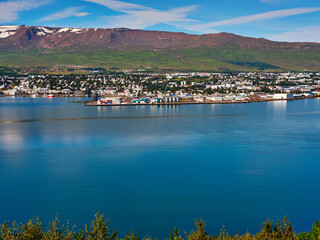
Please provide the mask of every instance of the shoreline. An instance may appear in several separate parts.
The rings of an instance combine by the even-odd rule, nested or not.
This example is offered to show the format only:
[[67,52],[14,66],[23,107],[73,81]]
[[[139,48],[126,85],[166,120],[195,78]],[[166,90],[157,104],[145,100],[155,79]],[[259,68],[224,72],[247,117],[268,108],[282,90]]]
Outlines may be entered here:
[[320,96],[311,96],[307,97],[303,97],[288,99],[269,99],[257,100],[253,100],[235,101],[237,100],[229,101],[207,101],[203,102],[187,101],[177,102],[157,103],[146,103],[142,104],[136,103],[113,104],[98,104],[97,101],[85,104],[85,106],[110,106],[108,107],[117,106],[168,106],[179,105],[177,106],[184,105],[193,105],[214,104],[241,104],[252,103],[261,102],[282,101],[291,101],[298,100],[311,99],[320,98]]

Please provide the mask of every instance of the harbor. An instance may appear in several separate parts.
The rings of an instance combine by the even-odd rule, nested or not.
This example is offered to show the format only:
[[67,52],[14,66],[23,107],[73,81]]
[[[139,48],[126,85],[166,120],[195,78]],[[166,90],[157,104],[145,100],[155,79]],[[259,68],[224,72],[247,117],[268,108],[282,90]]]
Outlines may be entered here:
[[[318,94],[313,96],[309,96],[290,98],[281,98],[260,99],[249,99],[243,100],[211,101],[212,100],[204,101],[179,101],[169,102],[147,101],[136,102],[130,101],[119,101],[119,98],[114,98],[116,99],[116,103],[115,103],[111,100],[104,101],[104,100],[93,101],[85,104],[87,106],[110,106],[108,107],[117,106],[161,106],[186,105],[215,104],[241,104],[259,102],[281,101],[290,101],[308,99],[319,98]],[[107,98],[110,99],[112,98]]]

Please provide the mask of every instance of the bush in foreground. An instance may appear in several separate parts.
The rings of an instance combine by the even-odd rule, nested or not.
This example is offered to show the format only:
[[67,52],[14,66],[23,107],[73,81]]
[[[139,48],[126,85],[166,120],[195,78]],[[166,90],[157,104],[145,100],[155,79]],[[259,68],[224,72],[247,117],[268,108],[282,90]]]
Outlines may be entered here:
[[[62,226],[57,218],[44,227],[38,219],[29,221],[23,224],[19,224],[6,222],[0,226],[0,240],[121,240],[118,236],[118,232],[110,229],[108,223],[102,214],[98,213],[95,216],[90,226],[85,225],[83,230],[76,231],[67,224],[66,226]],[[176,227],[166,240],[279,240],[320,240],[320,221],[316,221],[312,226],[311,232],[302,232],[298,234],[295,233],[289,221],[284,216],[284,220],[274,223],[269,220],[262,224],[260,231],[255,235],[248,232],[243,235],[238,234],[233,236],[223,229],[221,231],[218,235],[210,235],[205,231],[206,222],[202,220],[196,220],[195,222],[196,230],[193,230],[189,233],[181,234],[179,230]],[[141,239],[132,230],[131,233],[125,236],[122,240],[139,240]],[[152,240],[152,237],[144,237],[141,240]]]

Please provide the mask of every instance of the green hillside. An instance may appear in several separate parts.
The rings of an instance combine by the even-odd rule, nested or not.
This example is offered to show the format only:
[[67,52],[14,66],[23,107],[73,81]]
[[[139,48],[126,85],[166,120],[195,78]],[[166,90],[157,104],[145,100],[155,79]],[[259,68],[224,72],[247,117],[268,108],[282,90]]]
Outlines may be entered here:
[[18,52],[0,52],[0,66],[9,67],[45,67],[50,69],[57,65],[79,65],[91,67],[102,67],[108,69],[112,68],[127,69],[134,69],[148,66],[154,69],[167,69],[178,70],[201,71],[283,71],[294,70],[299,71],[303,70],[316,71],[320,71],[320,50],[294,50],[278,49],[274,50],[264,49],[245,49],[241,48],[227,49],[203,48],[172,49],[150,50],[124,50],[85,48],[79,49],[63,48],[65,49],[47,50],[33,50]]

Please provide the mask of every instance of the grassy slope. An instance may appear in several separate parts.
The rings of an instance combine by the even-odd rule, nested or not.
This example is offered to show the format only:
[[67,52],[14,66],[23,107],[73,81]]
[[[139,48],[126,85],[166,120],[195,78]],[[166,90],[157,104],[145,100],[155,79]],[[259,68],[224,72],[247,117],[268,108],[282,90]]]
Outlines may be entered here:
[[285,70],[305,70],[320,71],[320,50],[312,51],[289,51],[253,49],[233,49],[189,48],[191,49],[150,51],[146,50],[124,51],[93,49],[69,50],[71,49],[49,50],[37,50],[20,52],[0,52],[0,66],[8,66],[15,67],[22,66],[31,67],[40,66],[51,67],[57,64],[69,64],[84,65],[94,67],[102,67],[106,68],[117,67],[121,69],[136,68],[143,66],[149,66],[164,69],[193,70],[224,71],[257,71],[264,70],[268,71]]

